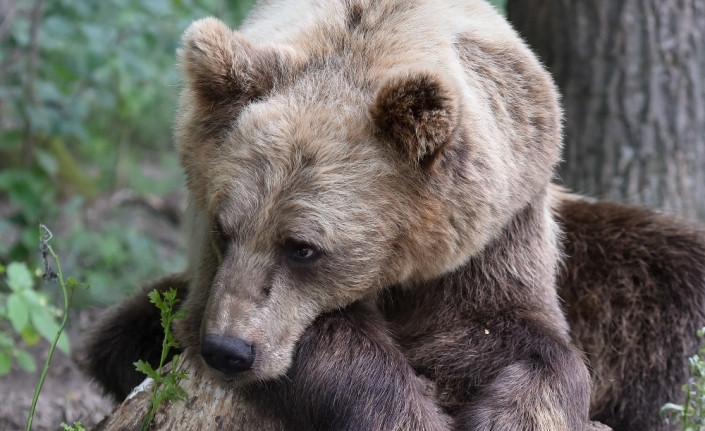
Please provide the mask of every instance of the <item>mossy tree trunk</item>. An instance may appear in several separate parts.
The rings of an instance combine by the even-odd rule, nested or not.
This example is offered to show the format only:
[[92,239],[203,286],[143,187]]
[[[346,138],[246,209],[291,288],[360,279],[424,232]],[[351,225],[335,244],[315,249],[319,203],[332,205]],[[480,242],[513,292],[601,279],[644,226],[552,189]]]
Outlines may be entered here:
[[508,0],[507,9],[509,19],[551,70],[562,92],[566,116],[565,160],[560,169],[560,177],[569,188],[598,197],[645,205],[705,221],[705,0],[630,0],[608,1],[580,0]]

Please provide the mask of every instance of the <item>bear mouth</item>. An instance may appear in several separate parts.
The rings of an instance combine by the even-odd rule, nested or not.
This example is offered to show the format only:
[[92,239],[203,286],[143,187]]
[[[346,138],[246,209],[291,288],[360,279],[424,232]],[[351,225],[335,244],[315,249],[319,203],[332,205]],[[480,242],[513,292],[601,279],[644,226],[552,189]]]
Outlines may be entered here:
[[237,381],[238,380],[236,376],[237,375],[232,375],[221,373],[222,375],[221,379],[226,383],[233,383]]
[[262,379],[257,375],[257,371],[253,369],[237,373],[225,373],[210,367],[203,359],[201,362],[201,367],[206,377],[214,381],[222,383],[232,387],[244,386]]

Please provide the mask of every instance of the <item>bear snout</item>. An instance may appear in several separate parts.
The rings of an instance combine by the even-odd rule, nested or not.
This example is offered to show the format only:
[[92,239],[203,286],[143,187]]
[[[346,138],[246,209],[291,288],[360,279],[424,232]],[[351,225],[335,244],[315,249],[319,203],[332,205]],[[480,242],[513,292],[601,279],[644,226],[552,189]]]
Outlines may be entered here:
[[229,376],[245,371],[251,368],[256,355],[256,348],[254,344],[249,344],[244,340],[240,338],[232,336],[216,334],[206,334],[202,340],[201,345],[201,354],[207,364],[211,367]]

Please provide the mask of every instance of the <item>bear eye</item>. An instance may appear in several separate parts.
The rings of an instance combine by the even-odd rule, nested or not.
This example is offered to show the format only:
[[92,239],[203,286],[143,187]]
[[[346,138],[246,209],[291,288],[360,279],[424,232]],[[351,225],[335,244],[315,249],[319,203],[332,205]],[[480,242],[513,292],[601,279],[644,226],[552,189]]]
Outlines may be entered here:
[[307,245],[302,245],[296,249],[295,252],[294,257],[298,259],[306,259],[312,257],[314,253],[314,249],[311,247]]
[[219,252],[224,255],[227,250],[228,246],[229,240],[227,236],[223,231],[222,226],[219,220],[215,220],[213,223],[213,229],[212,234],[215,245]]
[[307,243],[291,240],[290,240],[285,243],[285,251],[288,258],[292,261],[299,264],[304,264],[313,263],[319,255],[318,250],[313,246]]

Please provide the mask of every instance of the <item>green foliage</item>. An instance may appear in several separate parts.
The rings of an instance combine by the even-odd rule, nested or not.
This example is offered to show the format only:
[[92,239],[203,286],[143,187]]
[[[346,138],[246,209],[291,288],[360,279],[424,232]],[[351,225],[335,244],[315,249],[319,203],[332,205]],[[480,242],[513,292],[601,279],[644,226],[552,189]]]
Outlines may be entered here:
[[[5,329],[0,332],[0,377],[10,372],[13,359],[23,369],[29,372],[36,372],[36,365],[31,355],[14,341],[20,337],[27,346],[35,345],[43,336],[49,343],[53,341],[60,328],[59,320],[64,313],[50,303],[48,295],[35,290],[36,278],[30,271],[25,263],[12,262],[5,269],[7,292],[0,292],[0,323],[4,321],[10,324],[0,326]],[[59,337],[57,346],[64,352],[69,353],[69,341],[64,333]]]
[[[27,420],[26,431],[30,431],[38,399],[40,393],[49,370],[50,362],[56,347],[61,341],[62,337],[65,337],[64,331],[67,321],[69,308],[73,294],[76,288],[81,286],[88,287],[77,282],[74,278],[70,277],[65,280],[57,256],[48,242],[52,238],[52,234],[44,225],[40,225],[39,248],[43,257],[45,270],[43,276],[46,281],[58,281],[61,287],[64,301],[63,317],[61,323],[58,327],[50,346],[49,350],[38,384],[37,384]],[[56,273],[50,268],[49,256],[53,259],[57,269]],[[27,279],[26,274],[22,274],[18,280],[26,283]],[[8,266],[8,277],[10,272]]]
[[187,396],[186,392],[179,385],[180,380],[188,378],[186,373],[177,371],[180,357],[176,354],[172,360],[172,368],[165,376],[161,371],[171,348],[178,348],[179,346],[171,331],[171,327],[173,320],[185,317],[185,310],[174,311],[174,307],[179,301],[176,296],[178,292],[172,288],[161,295],[156,289],[149,293],[150,301],[161,311],[161,323],[165,334],[162,346],[162,352],[158,369],[154,370],[150,364],[141,360],[135,363],[136,369],[146,375],[154,381],[154,386],[150,399],[151,403],[150,408],[141,426],[141,431],[147,431],[160,405],[164,400],[175,401],[185,400]]
[[[179,188],[183,183],[175,154],[171,149],[172,127],[179,82],[175,56],[181,33],[195,19],[214,14],[232,25],[238,25],[255,0],[108,0],[97,2],[78,0],[17,0],[0,7],[0,211],[10,215],[0,219],[0,262],[21,261],[34,268],[35,227],[40,221],[53,223],[73,210],[68,241],[63,228],[58,230],[63,242],[75,248],[65,253],[70,271],[100,288],[78,298],[80,304],[113,302],[134,286],[183,262],[174,262],[166,269],[155,249],[156,243],[134,229],[112,221],[96,226],[87,226],[80,214],[96,197],[124,189],[134,190],[136,194],[165,193]],[[144,169],[145,165],[169,167],[157,178]]]
[[[668,403],[661,407],[661,415],[668,421],[672,420],[676,423],[681,423],[683,431],[701,431],[705,430],[705,360],[705,346],[703,346],[696,355],[688,359],[690,371],[690,377],[687,383],[682,388],[686,395],[684,404]],[[698,331],[697,336],[702,337],[705,333],[705,327]]]
[[[64,226],[64,238],[66,263],[76,277],[85,281],[92,286],[90,290],[77,292],[76,307],[88,304],[109,305],[119,300],[134,287],[143,285],[145,281],[172,272],[180,270],[185,265],[185,257],[180,255],[169,259],[161,252],[155,239],[151,238],[136,228],[126,227],[124,218],[104,221],[95,229],[88,230],[82,221],[79,214],[81,202],[77,201],[64,206],[64,214],[69,220]],[[75,218],[70,216],[75,213]]]
[[66,431],[87,431],[83,427],[81,422],[79,420],[78,422],[74,422],[74,426],[67,425],[66,423],[61,422],[61,427]]
[[[52,138],[60,138],[74,155],[100,161],[109,155],[115,162],[122,144],[167,149],[170,145],[172,117],[176,98],[178,79],[174,57],[181,32],[196,18],[215,14],[234,25],[241,20],[252,1],[231,2],[226,9],[219,0],[106,0],[99,2],[87,2],[83,0],[59,0],[44,3],[42,16],[38,22],[28,13],[17,14],[10,24],[9,34],[3,44],[3,51],[9,54],[3,60],[6,76],[0,93],[7,102],[4,114],[16,120],[4,122],[9,126],[2,141],[2,147],[15,148],[22,146],[28,131],[45,144]],[[60,155],[48,146],[43,156],[35,155],[35,162],[50,174],[61,173]],[[99,180],[104,184],[115,180],[116,167],[113,162]],[[30,12],[39,2],[26,0],[18,2],[24,12]],[[26,49],[37,49],[37,56],[28,55]],[[39,31],[33,40],[32,28],[36,25]],[[19,61],[11,61],[14,54]]]

